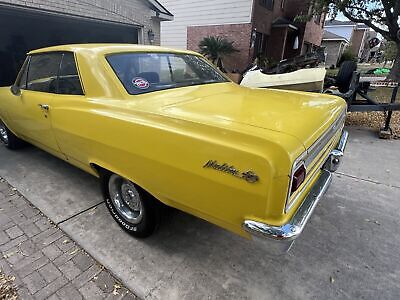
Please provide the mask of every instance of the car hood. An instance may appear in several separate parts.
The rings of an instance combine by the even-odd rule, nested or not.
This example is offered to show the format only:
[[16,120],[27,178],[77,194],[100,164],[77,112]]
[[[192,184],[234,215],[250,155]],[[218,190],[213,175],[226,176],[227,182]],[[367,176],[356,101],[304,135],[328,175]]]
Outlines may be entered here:
[[[311,93],[277,90],[253,89],[244,87],[231,83],[222,83],[183,88],[177,90],[164,91],[163,98],[171,99],[160,108],[162,112],[172,117],[184,119],[207,124],[220,125],[225,127],[231,124],[243,124],[280,132],[296,137],[305,147],[309,147],[338,117],[344,111],[346,104],[341,98],[315,93]],[[170,98],[167,96],[171,92]]]

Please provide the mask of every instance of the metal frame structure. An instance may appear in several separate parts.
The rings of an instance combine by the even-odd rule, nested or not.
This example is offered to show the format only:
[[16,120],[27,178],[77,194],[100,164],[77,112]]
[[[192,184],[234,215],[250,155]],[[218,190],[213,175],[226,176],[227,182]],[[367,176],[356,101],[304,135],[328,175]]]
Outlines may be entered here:
[[[348,107],[348,112],[359,112],[380,111],[387,112],[384,128],[380,130],[391,133],[390,124],[393,112],[394,111],[400,111],[400,103],[396,103],[396,99],[398,92],[399,88],[399,84],[396,84],[393,88],[391,99],[390,103],[386,103],[378,102],[373,99],[367,94],[370,89],[370,82],[360,82],[360,72],[354,71],[352,77],[349,89],[346,93],[341,93],[337,91],[330,90],[324,91],[327,93],[336,95],[341,97],[347,101]],[[361,100],[359,97],[356,96],[361,96]]]

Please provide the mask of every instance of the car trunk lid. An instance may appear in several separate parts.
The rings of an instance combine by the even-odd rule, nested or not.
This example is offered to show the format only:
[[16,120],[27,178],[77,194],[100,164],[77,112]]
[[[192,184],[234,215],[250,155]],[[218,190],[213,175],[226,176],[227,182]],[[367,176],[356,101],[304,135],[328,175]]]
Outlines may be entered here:
[[185,88],[181,89],[181,94],[170,103],[166,103],[162,108],[163,112],[175,117],[201,122],[216,124],[239,123],[289,134],[299,139],[306,148],[310,147],[313,143],[334,121],[344,109],[346,103],[339,98],[315,93],[310,93],[276,90],[254,89],[244,88],[234,84],[216,84]]

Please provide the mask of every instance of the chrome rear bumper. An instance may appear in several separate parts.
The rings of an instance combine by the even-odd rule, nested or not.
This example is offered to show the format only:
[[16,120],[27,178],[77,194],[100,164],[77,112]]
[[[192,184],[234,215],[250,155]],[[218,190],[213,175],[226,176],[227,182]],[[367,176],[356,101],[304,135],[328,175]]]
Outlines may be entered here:
[[245,220],[243,224],[243,229],[253,235],[253,240],[268,247],[268,252],[275,254],[283,254],[289,251],[294,241],[301,233],[319,201],[328,189],[332,179],[332,172],[335,172],[338,168],[344,153],[348,138],[348,132],[344,130],[336,148],[332,151],[320,172],[320,176],[312,186],[310,191],[303,201],[301,205],[288,223],[281,226],[275,226],[251,220]]
[[328,158],[323,167],[323,169],[331,172],[335,172],[338,168],[340,164],[342,158],[344,154],[345,148],[347,144],[348,138],[348,132],[344,130],[337,146],[334,150],[332,150]]

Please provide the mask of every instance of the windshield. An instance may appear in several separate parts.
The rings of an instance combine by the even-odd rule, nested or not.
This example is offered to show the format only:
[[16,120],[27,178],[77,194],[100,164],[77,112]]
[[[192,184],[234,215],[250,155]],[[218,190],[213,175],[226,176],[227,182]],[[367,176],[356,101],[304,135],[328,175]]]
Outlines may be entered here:
[[140,94],[167,89],[187,86],[216,83],[227,82],[227,80],[212,66],[202,58],[194,55],[166,53],[125,53],[121,54],[113,54],[106,57],[109,63],[129,94],[135,95]]

